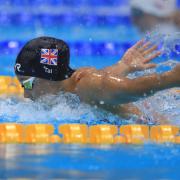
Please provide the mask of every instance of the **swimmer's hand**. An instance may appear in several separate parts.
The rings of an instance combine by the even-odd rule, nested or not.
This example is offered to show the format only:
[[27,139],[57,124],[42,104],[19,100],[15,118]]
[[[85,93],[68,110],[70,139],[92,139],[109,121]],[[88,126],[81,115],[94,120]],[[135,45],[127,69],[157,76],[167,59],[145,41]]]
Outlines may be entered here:
[[135,45],[128,49],[124,56],[123,57],[121,61],[119,61],[120,64],[125,65],[126,65],[129,70],[129,72],[139,71],[156,67],[156,64],[152,63],[148,63],[152,60],[161,54],[161,52],[159,51],[155,52],[153,51],[157,50],[157,46],[155,45],[152,46],[151,42],[148,42],[144,43],[144,40],[138,41]]

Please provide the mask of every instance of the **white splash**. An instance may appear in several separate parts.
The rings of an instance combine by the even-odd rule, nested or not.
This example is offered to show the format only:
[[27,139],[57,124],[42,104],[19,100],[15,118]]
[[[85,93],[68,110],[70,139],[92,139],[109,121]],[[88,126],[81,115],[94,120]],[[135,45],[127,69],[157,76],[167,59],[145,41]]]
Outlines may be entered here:
[[113,123],[117,117],[112,116],[112,114],[107,113],[96,108],[80,102],[79,98],[76,95],[68,93],[61,93],[58,95],[51,95],[43,97],[34,102],[32,101],[24,101],[14,98],[0,99],[0,118],[1,122],[7,122],[30,123],[77,123],[96,124],[98,120],[100,124],[104,122],[109,123]]
[[168,120],[171,124],[180,125],[180,93],[175,91],[178,89],[176,87],[175,89],[171,89],[162,91],[157,93],[153,96],[143,99],[135,103],[143,112],[147,117],[148,118],[150,123],[156,122],[158,117],[156,116],[162,116],[162,121],[164,120]]

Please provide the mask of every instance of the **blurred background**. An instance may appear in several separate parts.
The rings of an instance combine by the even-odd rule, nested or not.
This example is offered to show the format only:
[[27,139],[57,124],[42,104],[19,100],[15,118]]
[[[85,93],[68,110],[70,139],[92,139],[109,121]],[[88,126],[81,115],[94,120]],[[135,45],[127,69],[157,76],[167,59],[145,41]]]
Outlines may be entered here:
[[[180,14],[179,10],[180,6],[180,0],[75,0],[77,1],[69,0],[0,0],[0,75],[14,75],[13,70],[15,59],[21,47],[30,39],[43,35],[56,37],[64,40],[69,43],[71,51],[71,64],[73,68],[77,68],[81,66],[95,66],[99,68],[115,63],[120,59],[124,52],[129,47],[142,37],[153,34],[152,32],[168,34],[174,34],[179,35],[178,32],[180,28]],[[175,49],[180,50],[180,44],[177,43]],[[180,54],[176,53],[177,57]]]

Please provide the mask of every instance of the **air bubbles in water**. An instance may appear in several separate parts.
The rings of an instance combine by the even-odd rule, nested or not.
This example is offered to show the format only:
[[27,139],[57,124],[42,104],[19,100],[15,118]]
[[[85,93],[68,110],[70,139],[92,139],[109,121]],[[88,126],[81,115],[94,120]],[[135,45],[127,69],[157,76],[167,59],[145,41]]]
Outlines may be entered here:
[[99,104],[102,105],[106,103],[104,101],[100,101]]
[[161,33],[160,29],[157,27],[154,31],[150,32],[149,31],[146,35],[146,41],[149,41],[153,43],[154,44],[158,45],[158,50],[162,51],[162,55],[164,55],[168,57],[169,58],[172,53],[174,53],[178,55],[180,54],[180,32],[178,32],[166,34]]

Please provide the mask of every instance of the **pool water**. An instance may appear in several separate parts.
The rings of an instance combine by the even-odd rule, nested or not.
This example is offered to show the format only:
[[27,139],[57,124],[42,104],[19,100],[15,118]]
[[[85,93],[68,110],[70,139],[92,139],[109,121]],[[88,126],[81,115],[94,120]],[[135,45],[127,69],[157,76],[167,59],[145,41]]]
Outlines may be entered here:
[[[180,177],[179,171],[180,165],[180,149],[179,145],[165,144],[161,145],[149,143],[148,142],[144,145],[124,145],[102,146],[78,145],[65,145],[61,144],[53,145],[10,145],[0,144],[0,176],[2,179],[11,178],[25,178],[50,179],[54,178],[71,179],[145,179],[179,179]],[[85,104],[79,102],[78,97],[73,97],[73,104],[70,104],[63,94],[60,94],[56,99],[55,104],[50,108],[46,106],[46,103],[38,102],[22,102],[14,98],[10,98],[5,100],[0,100],[0,116],[1,122],[15,122],[27,124],[36,123],[51,123],[57,127],[59,124],[68,123],[84,123],[89,125],[98,124],[106,124],[106,123],[119,125],[126,122],[110,114],[100,112]],[[163,114],[165,114],[172,120],[172,124],[180,125],[179,117],[180,99],[179,94],[172,93],[167,91],[163,91],[148,98],[149,106],[155,107],[157,109]],[[86,63],[93,64],[96,59],[100,60],[97,68],[110,64],[110,60],[102,64],[103,57],[86,57],[87,58],[81,57],[76,59],[81,60],[85,59]],[[12,64],[8,67],[2,70],[9,75],[13,75],[12,68]],[[163,64],[158,71],[166,71],[169,67]],[[141,100],[136,103],[142,108],[145,100]],[[145,109],[146,113],[153,119],[151,116],[151,109]],[[117,58],[110,57],[112,63]],[[140,74],[131,75],[132,79]],[[10,55],[8,60],[13,61],[13,59]],[[103,121],[105,117],[110,121]],[[77,67],[83,62],[78,62]],[[174,61],[172,62],[176,64],[178,62]],[[160,59],[158,63],[162,63]],[[162,106],[157,105],[162,103]],[[22,107],[28,107],[25,109]]]
[[157,179],[179,179],[180,156],[179,155],[180,151],[179,146],[171,145],[170,144],[164,145],[147,144],[138,146],[133,145],[103,146],[98,146],[62,145],[0,145],[0,175],[2,179],[9,178],[16,178],[49,179],[55,178],[62,179],[150,179],[148,180]]
[[[64,39],[69,43],[71,50],[71,67],[76,68],[84,66],[94,66],[99,69],[115,63],[120,59],[125,51],[141,37],[136,28],[132,25],[128,3],[129,1],[110,0],[88,1],[84,0],[72,1],[42,0],[27,1],[17,0],[8,0],[5,4],[3,0],[0,6],[2,12],[0,15],[0,30],[1,34],[0,39],[0,75],[14,76],[13,67],[17,54],[22,46],[29,40],[36,37],[44,35],[52,36]],[[54,145],[0,144],[0,179],[15,178],[50,179],[54,178],[63,179],[172,179],[180,180],[180,145],[165,144],[160,145],[147,142],[145,145],[124,145],[102,146],[76,145],[68,145],[58,144]],[[98,110],[83,103],[79,102],[78,96],[60,94],[56,97],[46,97],[43,101],[37,102],[23,102],[15,98],[0,99],[0,122],[14,122],[27,124],[36,123],[50,123],[56,126],[65,123],[84,123],[89,125],[106,123],[120,125],[127,121],[115,116]],[[136,103],[147,115],[153,124],[152,107],[169,118],[173,124],[180,125],[180,94],[166,90],[146,99],[142,99]],[[180,38],[179,33],[173,33],[167,38],[157,31],[150,36],[151,41],[159,42],[163,55],[153,61],[159,64],[157,68],[153,70],[131,74],[128,78],[133,78],[146,74],[155,72],[160,73],[167,71],[174,67],[180,60]],[[81,15],[74,7],[77,3],[80,8],[80,12],[84,12],[83,7],[89,7],[94,9],[89,12],[86,8],[86,15]],[[106,6],[105,16],[97,13],[102,6]],[[48,107],[46,102],[55,99],[52,107]],[[63,11],[63,8],[57,9],[63,5],[73,11]],[[107,14],[109,6],[115,15]],[[143,106],[148,102],[148,109]],[[58,6],[53,7],[53,3]],[[117,4],[120,9],[116,9]],[[103,120],[108,118],[108,122]]]

